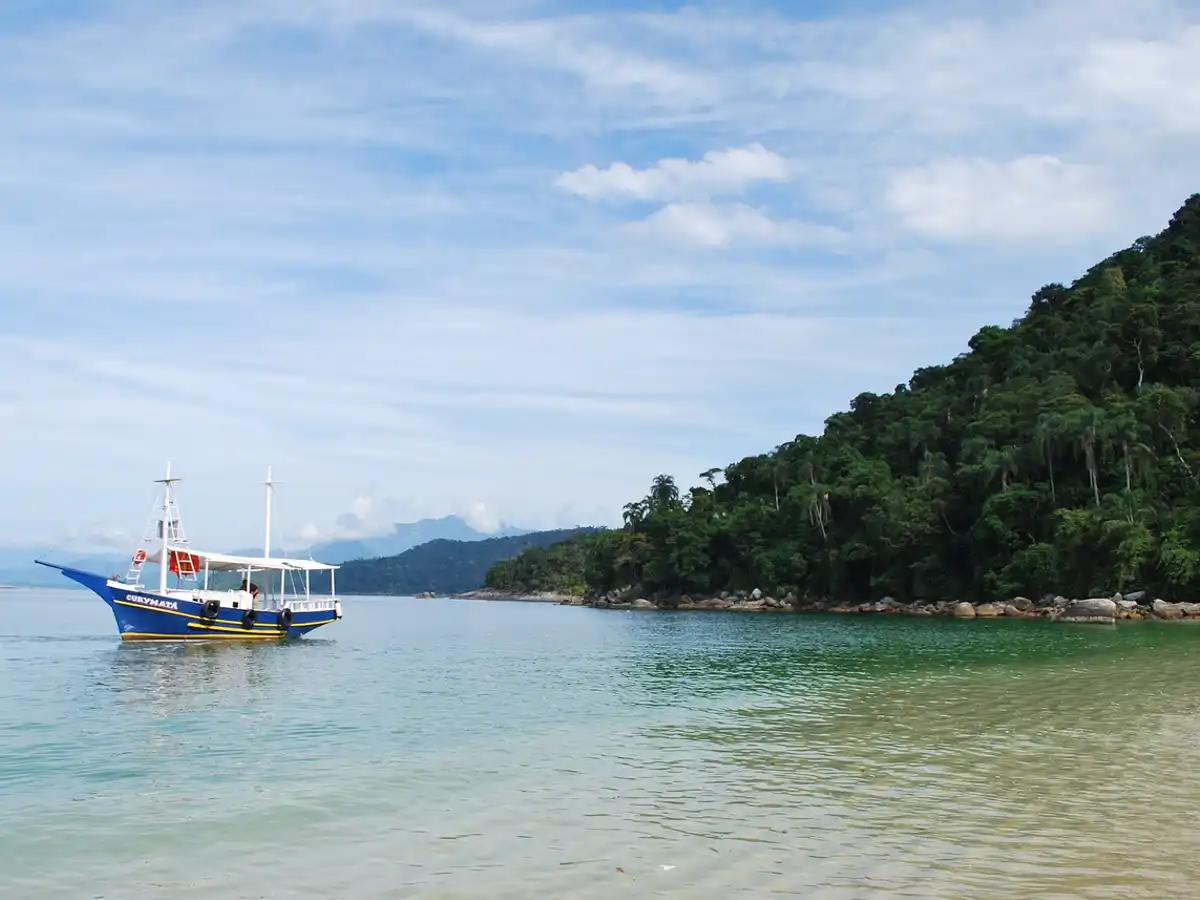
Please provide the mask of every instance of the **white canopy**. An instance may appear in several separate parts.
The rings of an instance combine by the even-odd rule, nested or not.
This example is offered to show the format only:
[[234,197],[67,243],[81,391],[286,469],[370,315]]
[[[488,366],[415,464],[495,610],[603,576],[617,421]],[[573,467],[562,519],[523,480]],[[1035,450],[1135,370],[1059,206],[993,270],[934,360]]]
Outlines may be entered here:
[[[322,563],[311,560],[274,557],[255,557],[237,556],[189,548],[171,547],[170,552],[181,554],[188,554],[199,559],[201,564],[196,568],[201,570],[206,566],[211,571],[219,572],[240,571],[249,568],[260,570],[324,571],[338,569],[338,565]],[[162,553],[160,548],[148,553],[145,562],[160,565]]]

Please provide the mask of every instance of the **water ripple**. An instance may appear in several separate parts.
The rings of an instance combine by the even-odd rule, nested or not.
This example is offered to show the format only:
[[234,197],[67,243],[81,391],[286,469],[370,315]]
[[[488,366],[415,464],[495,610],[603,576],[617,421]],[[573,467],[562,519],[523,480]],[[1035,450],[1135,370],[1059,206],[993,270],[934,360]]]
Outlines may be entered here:
[[1200,868],[1200,839],[1185,827],[1200,796],[1200,701],[1185,688],[1200,676],[1199,633],[1187,628],[1070,629],[1033,622],[952,622],[863,617],[764,617],[713,614],[626,615],[541,605],[347,599],[347,617],[322,638],[286,645],[121,646],[91,604],[18,592],[5,598],[9,634],[0,635],[0,859],[0,894],[10,896],[358,898],[559,897],[1052,898],[1162,898],[1191,896]]

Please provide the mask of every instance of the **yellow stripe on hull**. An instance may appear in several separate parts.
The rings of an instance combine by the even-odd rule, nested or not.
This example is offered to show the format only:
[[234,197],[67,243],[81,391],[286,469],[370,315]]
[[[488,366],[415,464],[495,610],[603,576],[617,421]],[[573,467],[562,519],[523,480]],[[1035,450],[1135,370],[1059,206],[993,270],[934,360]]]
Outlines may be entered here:
[[282,640],[287,636],[283,633],[267,634],[247,632],[241,633],[206,632],[189,634],[164,634],[137,632],[124,632],[119,635],[123,641],[147,640],[151,641],[158,640],[167,641],[215,639],[263,641],[276,640]]
[[[275,628],[268,632],[257,632],[241,628],[237,626],[211,626],[188,622],[188,627],[197,631],[231,634],[253,638],[270,638],[276,636],[284,636],[286,632]],[[319,623],[303,623],[292,627],[291,631],[297,631],[314,627]]]

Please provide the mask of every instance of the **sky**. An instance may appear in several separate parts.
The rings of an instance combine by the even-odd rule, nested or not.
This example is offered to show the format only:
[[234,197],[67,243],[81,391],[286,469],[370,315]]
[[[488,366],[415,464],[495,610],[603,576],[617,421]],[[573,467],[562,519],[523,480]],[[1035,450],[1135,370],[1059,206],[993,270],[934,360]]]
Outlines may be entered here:
[[192,543],[214,549],[242,546],[262,536],[262,480],[269,464],[277,480],[275,545],[376,533],[399,521],[457,512],[482,528],[613,524],[661,471],[689,487],[702,472],[812,432],[862,390],[889,391],[921,366],[949,361],[981,326],[1015,320],[1042,284],[1071,281],[1108,254],[1160,229],[1200,182],[1200,1],[1046,0],[1035,2],[632,2],[628,0],[239,0],[167,4],[97,0],[0,0],[0,544],[87,547],[140,538],[167,460],[180,477],[180,506]]

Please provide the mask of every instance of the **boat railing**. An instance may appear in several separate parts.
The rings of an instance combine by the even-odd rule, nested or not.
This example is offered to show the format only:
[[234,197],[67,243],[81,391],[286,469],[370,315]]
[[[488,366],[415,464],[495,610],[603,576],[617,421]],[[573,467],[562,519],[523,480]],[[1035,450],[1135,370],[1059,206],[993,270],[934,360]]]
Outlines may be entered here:
[[237,601],[239,607],[244,609],[252,607],[265,611],[277,611],[285,607],[295,612],[324,611],[337,609],[337,598],[332,596],[303,597],[299,596],[285,596],[282,600],[277,597],[261,598],[253,602],[249,593],[244,591],[191,589],[177,589],[168,591],[168,595],[180,597],[197,602],[203,602],[210,599],[218,600],[222,606],[230,606],[232,601]]
[[309,598],[298,597],[270,598],[258,601],[257,608],[268,611],[276,611],[286,607],[296,612],[332,610],[336,608],[336,598],[331,596],[322,596]]

